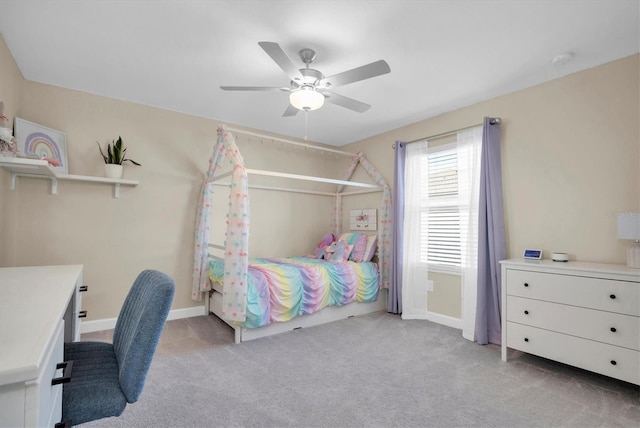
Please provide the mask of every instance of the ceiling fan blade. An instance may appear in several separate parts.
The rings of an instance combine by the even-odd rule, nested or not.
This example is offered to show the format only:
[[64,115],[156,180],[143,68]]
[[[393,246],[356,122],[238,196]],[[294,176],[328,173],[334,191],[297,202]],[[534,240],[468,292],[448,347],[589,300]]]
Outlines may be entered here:
[[293,105],[289,104],[289,105],[283,114],[283,117],[286,117],[295,116],[299,110],[295,107]]
[[271,42],[259,42],[259,44],[263,49],[289,77],[292,80],[301,80],[303,77],[299,70],[292,62],[277,43]]
[[324,78],[319,83],[320,86],[328,84],[332,87],[336,87],[382,75],[390,72],[390,66],[383,60],[379,60],[353,69]]
[[325,100],[332,103],[360,113],[367,111],[371,106],[371,105],[358,101],[354,99],[331,92],[327,91],[320,92],[325,96]]
[[290,88],[284,87],[263,87],[241,86],[220,86],[221,90],[238,91],[290,91]]

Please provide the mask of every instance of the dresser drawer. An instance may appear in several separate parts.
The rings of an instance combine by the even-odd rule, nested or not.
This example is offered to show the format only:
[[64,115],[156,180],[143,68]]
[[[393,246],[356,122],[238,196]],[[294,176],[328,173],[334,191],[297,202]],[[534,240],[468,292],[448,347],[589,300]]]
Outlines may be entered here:
[[640,284],[636,282],[631,282],[590,277],[527,271],[514,269],[507,269],[507,287],[506,294],[511,295],[577,306],[636,316],[640,316]]
[[543,301],[513,296],[507,296],[507,320],[519,323],[606,343],[635,350],[640,350],[640,317],[614,313]]
[[636,384],[640,384],[640,352],[598,342],[507,321],[507,342],[505,346],[595,372]]

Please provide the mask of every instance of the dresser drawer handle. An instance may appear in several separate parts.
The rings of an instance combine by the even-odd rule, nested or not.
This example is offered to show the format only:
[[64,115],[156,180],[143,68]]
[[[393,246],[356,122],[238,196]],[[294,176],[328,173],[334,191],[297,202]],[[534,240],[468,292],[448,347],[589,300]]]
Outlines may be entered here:
[[78,318],[86,318],[87,316],[87,311],[85,310],[78,312]]
[[56,369],[63,369],[62,377],[54,378],[52,379],[51,384],[54,385],[70,382],[72,374],[73,360],[69,360],[56,365]]
[[608,297],[610,297],[610,299],[616,299],[616,295],[614,294],[612,294]]
[[617,330],[615,327],[611,327],[610,330],[610,331],[615,333]]
[[615,360],[612,360],[610,361],[611,365],[615,365],[613,366],[617,365],[617,362]]
[[84,285],[79,287],[79,292],[84,292],[88,291],[88,286],[86,285]]
[[524,283],[524,287],[528,287],[530,285],[528,283]]
[[528,309],[527,311],[526,309],[524,312],[525,315],[528,315],[529,313]]
[[528,338],[524,338],[524,341],[527,342],[530,340]]

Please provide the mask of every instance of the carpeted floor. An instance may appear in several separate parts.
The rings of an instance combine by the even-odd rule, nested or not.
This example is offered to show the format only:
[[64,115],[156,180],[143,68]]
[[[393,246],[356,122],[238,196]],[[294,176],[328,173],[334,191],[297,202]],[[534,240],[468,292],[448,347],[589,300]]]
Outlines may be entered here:
[[[482,346],[463,339],[459,330],[425,321],[402,321],[399,316],[380,312],[234,345],[232,329],[213,316],[168,321],[140,399],[127,407],[122,416],[86,423],[83,427],[466,427],[640,427],[640,387],[512,350],[508,363],[500,361],[500,348],[494,345]],[[110,340],[112,331],[84,334],[82,340]]]

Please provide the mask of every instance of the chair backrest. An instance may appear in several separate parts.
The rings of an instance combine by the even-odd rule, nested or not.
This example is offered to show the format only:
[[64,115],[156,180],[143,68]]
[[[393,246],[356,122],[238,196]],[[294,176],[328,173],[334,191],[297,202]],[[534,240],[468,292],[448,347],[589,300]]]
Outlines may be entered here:
[[175,285],[173,279],[164,273],[153,270],[145,270],[138,275],[125,300],[116,323],[113,338],[114,349],[119,367],[119,378],[121,388],[129,403],[136,402],[143,390],[146,377],[169,311],[171,306],[175,290]]

